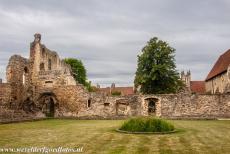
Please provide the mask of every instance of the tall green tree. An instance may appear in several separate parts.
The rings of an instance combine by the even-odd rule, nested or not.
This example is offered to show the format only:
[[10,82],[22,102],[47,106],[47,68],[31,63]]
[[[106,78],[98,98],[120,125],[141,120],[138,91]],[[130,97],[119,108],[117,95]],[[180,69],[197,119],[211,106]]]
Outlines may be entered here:
[[87,79],[86,70],[81,60],[79,60],[75,58],[68,58],[64,59],[65,63],[69,64],[71,67],[73,74],[74,77],[77,82],[84,85],[84,86],[88,86]]
[[155,37],[150,39],[147,43],[147,44],[142,50],[140,55],[138,55],[138,65],[137,69],[134,83],[136,88],[140,88],[140,92],[146,94],[154,94],[171,93],[175,93],[182,87],[182,83],[180,79],[179,74],[176,69],[175,60],[175,49],[169,46],[168,43],[157,39],[159,38]]

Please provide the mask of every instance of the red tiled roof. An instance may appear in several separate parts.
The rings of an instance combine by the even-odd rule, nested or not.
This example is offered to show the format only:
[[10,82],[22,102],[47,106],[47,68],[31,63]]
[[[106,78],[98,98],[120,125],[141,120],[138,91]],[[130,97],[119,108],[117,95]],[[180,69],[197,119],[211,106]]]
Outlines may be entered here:
[[111,92],[116,92],[114,91],[118,92],[121,92],[121,95],[130,95],[134,94],[134,91],[133,87],[118,87],[112,88],[108,87],[106,88],[100,88],[100,91],[103,92],[108,93],[106,94],[111,94]]
[[227,69],[230,63],[230,49],[228,50],[223,54],[219,57],[212,69],[209,73],[205,81],[209,80],[218,75],[226,71],[227,71]]
[[199,93],[205,93],[205,81],[190,81],[190,87],[192,92]]

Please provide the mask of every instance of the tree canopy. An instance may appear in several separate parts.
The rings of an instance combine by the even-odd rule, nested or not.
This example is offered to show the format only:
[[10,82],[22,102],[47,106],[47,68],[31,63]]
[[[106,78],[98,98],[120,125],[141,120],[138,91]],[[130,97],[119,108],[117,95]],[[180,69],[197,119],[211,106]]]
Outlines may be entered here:
[[86,70],[81,60],[79,60],[75,58],[68,58],[64,59],[65,63],[69,64],[71,67],[73,74],[74,77],[77,82],[84,85],[85,86],[87,86],[87,81],[86,81],[87,79]]
[[147,43],[147,44],[142,50],[140,55],[138,55],[138,64],[134,83],[136,88],[140,90],[141,93],[148,94],[170,93],[174,93],[177,92],[182,85],[182,83],[180,79],[179,74],[176,69],[175,60],[175,49],[169,46],[167,42],[160,40],[156,37],[150,39]]

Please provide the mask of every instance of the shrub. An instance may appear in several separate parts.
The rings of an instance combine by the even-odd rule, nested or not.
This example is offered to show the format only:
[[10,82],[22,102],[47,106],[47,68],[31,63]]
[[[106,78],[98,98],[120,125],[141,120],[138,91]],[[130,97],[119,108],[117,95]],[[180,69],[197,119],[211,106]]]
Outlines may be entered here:
[[114,91],[110,94],[113,96],[120,96],[121,94],[121,92],[119,91]]
[[147,117],[149,118],[132,118],[124,122],[125,123],[121,126],[120,130],[128,131],[133,132],[167,132],[172,131],[174,130],[174,126],[170,123],[162,119],[155,118],[149,117],[151,118]]

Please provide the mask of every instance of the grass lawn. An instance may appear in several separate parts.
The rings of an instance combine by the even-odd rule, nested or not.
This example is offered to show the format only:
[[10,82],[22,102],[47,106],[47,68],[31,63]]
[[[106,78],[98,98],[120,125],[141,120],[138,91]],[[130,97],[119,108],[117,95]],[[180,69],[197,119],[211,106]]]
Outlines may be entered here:
[[123,121],[119,120],[47,120],[42,121],[30,122],[0,125],[0,147],[37,147],[83,147],[83,153],[106,153],[110,154],[123,153],[131,154],[140,153],[151,153],[149,154],[158,153],[166,154],[175,153],[183,153],[187,154],[191,153],[198,154],[196,153],[219,154],[230,153],[230,121],[179,121],[171,121],[180,131],[174,134],[160,135],[148,135],[126,134],[119,133],[113,130],[120,126]]

